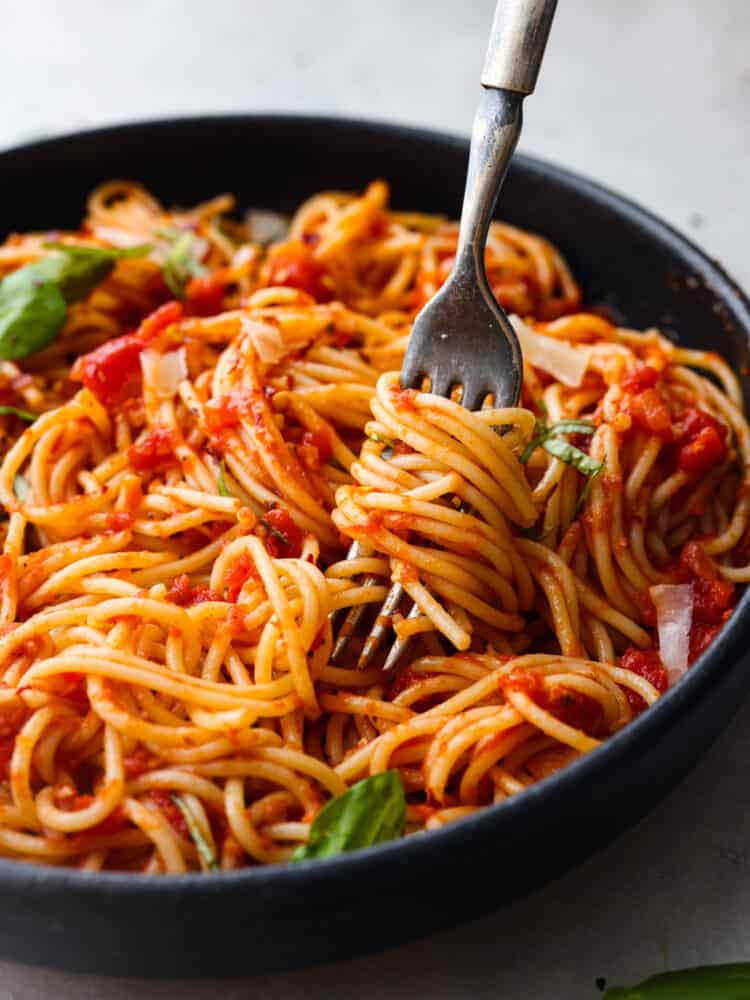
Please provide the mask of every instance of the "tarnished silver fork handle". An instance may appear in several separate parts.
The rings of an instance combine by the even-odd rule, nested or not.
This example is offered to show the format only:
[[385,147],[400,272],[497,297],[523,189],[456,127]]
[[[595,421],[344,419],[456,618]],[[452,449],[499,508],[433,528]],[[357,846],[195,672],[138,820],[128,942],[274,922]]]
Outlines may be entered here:
[[[401,387],[421,389],[428,378],[431,393],[448,397],[456,387],[461,387],[461,405],[477,410],[489,394],[497,407],[518,405],[523,375],[521,351],[514,330],[492,294],[485,272],[485,248],[492,214],[522,127],[522,99],[533,91],[558,0],[498,0],[481,80],[483,91],[474,121],[456,256],[452,273],[441,289],[416,317],[401,370]],[[394,583],[382,604],[358,661],[359,668],[368,666],[389,630],[394,615],[400,610],[405,593],[400,584]],[[333,646],[332,661],[340,660],[368,607],[360,604],[349,610]],[[395,666],[408,646],[408,638],[394,642],[385,663],[386,670]],[[363,555],[366,548],[356,541],[349,550],[349,559]],[[420,613],[412,607],[409,618]],[[365,584],[378,582],[368,577]]]

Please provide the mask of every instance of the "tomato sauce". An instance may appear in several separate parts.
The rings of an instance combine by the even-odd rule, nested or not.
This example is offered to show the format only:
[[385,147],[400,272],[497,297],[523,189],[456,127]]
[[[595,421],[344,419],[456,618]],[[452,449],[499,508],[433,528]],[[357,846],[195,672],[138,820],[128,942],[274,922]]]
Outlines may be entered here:
[[163,427],[155,427],[151,431],[128,448],[128,457],[131,465],[140,472],[147,472],[177,464],[178,460],[174,452],[175,444],[174,433],[171,428]]
[[146,773],[153,768],[159,765],[158,759],[152,757],[151,755],[144,747],[138,746],[130,753],[125,755],[123,759],[123,765],[126,778],[129,779],[136,778]]
[[594,737],[605,735],[606,731],[604,715],[601,705],[589,696],[559,685],[547,686],[541,676],[530,672],[512,672],[500,679],[500,686],[504,692],[511,690],[520,691],[525,694],[541,708],[547,711],[564,724],[584,732],[588,735]]
[[151,789],[148,794],[152,801],[159,809],[176,832],[185,839],[190,840],[190,835],[186,820],[178,806],[176,805],[168,792],[162,789]]
[[[662,693],[666,691],[669,685],[668,674],[661,661],[658,650],[652,649],[644,650],[631,646],[623,655],[621,659],[622,668],[630,671],[644,678]],[[634,716],[640,714],[646,707],[646,701],[636,692],[626,688],[625,694]]]
[[179,302],[173,301],[165,304],[145,318],[135,334],[127,334],[106,342],[94,350],[78,358],[71,370],[70,377],[76,381],[80,381],[107,407],[115,406],[140,393],[141,387],[140,356],[145,347],[155,339],[164,328],[182,319],[183,311]]
[[697,408],[687,408],[679,417],[676,426],[676,440],[679,447],[677,463],[681,470],[692,475],[702,474],[725,461],[728,454],[727,438],[728,428],[713,416]]
[[30,714],[25,705],[16,702],[0,707],[0,780],[8,778],[10,762],[13,754],[16,736],[27,720]]
[[223,308],[223,300],[226,287],[226,282],[221,272],[217,271],[211,274],[194,277],[188,283],[185,290],[185,310],[190,315],[206,317],[220,313]]
[[305,465],[315,471],[323,467],[328,461],[332,454],[332,444],[330,431],[326,428],[322,427],[313,430],[303,432],[301,443],[298,447],[298,452]]
[[318,302],[328,302],[332,297],[331,291],[327,286],[325,280],[327,274],[326,270],[314,256],[309,246],[301,241],[289,241],[272,252],[268,284],[294,288],[305,292]]
[[173,583],[166,593],[166,598],[172,602],[183,607],[191,607],[203,602],[221,600],[219,596],[214,594],[208,586],[203,583],[192,587],[188,574],[182,574],[174,579]]
[[245,583],[252,577],[257,578],[257,572],[254,564],[250,556],[246,553],[242,553],[232,565],[224,580],[225,599],[232,604],[236,602]]

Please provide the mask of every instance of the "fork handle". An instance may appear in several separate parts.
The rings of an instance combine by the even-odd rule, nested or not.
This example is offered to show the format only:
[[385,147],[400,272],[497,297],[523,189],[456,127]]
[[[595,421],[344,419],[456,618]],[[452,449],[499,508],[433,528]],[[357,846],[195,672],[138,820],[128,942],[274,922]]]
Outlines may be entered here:
[[558,0],[498,0],[481,80],[482,86],[516,92],[525,96],[533,92]]
[[521,130],[523,98],[533,91],[556,6],[557,0],[499,0],[497,7],[482,77],[483,90],[473,126],[468,169],[462,210],[454,276],[458,281],[486,283],[484,267],[484,248],[494,207]]

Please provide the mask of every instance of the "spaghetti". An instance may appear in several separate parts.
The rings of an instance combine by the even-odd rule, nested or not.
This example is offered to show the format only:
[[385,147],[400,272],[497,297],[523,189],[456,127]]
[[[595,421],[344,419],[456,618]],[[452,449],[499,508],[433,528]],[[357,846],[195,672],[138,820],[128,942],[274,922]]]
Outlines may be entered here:
[[[595,747],[658,698],[711,642],[735,605],[735,586],[750,580],[750,438],[737,379],[718,355],[679,348],[654,329],[638,334],[581,308],[580,291],[559,253],[541,237],[493,222],[487,249],[487,273],[497,299],[514,317],[526,358],[523,398],[519,408],[465,411],[457,400],[399,388],[397,373],[413,317],[451,271],[457,226],[435,217],[389,210],[387,185],[376,181],[361,195],[322,193],[300,207],[282,238],[263,246],[263,224],[278,234],[278,219],[231,220],[228,195],[182,212],[167,212],[139,186],[117,180],[94,191],[80,232],[11,236],[0,250],[2,276],[68,247],[149,247],[143,255],[123,258],[88,296],[69,304],[61,334],[40,353],[0,363],[0,500],[5,508],[0,563],[0,855],[97,870],[172,873],[288,861],[325,803],[367,776],[397,769],[407,798],[406,832],[431,829],[518,793]],[[405,665],[392,673],[351,663],[333,666],[331,615],[359,604],[379,606],[395,579],[409,595],[394,630],[410,643]],[[345,551],[356,538],[368,554],[347,562]]]

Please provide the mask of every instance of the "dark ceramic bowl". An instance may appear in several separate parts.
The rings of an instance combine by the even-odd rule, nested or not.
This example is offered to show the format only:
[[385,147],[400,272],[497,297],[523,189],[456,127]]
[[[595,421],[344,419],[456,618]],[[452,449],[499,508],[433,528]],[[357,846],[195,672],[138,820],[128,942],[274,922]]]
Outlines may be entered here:
[[[405,942],[499,907],[575,865],[637,821],[691,768],[732,716],[748,686],[750,611],[747,592],[718,640],[674,689],[631,725],[577,763],[517,797],[436,831],[325,861],[216,874],[155,877],[119,874],[93,874],[0,860],[0,955],[25,962],[110,974],[190,976],[271,971],[352,956]],[[78,225],[89,189],[109,177],[128,177],[141,181],[167,203],[189,204],[222,191],[236,192],[240,206],[289,210],[319,188],[359,188],[376,176],[390,181],[396,207],[459,215],[468,144],[461,138],[391,125],[326,118],[260,115],[163,121],[99,130],[40,142],[0,154],[0,227],[4,232]],[[676,232],[632,203],[574,174],[524,156],[516,156],[501,198],[500,215],[511,223],[543,233],[562,249],[583,285],[586,301],[604,303],[635,328],[657,325],[690,346],[715,349],[725,355],[749,392],[750,312],[748,300],[722,269]]]

